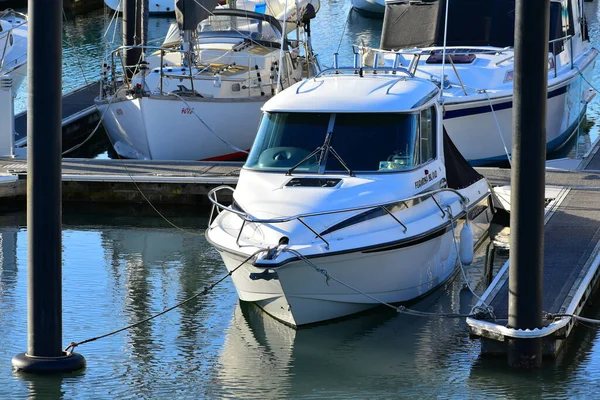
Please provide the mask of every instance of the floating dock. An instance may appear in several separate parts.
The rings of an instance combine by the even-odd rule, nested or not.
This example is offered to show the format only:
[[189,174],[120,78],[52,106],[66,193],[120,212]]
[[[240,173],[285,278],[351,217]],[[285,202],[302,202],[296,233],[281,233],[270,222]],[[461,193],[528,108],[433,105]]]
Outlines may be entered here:
[[[67,148],[84,140],[87,135],[98,123],[100,118],[95,105],[94,100],[99,94],[100,86],[100,82],[93,82],[72,92],[65,94],[62,99],[62,119],[63,145]],[[25,111],[15,116],[15,146],[22,147],[26,145],[27,139],[27,112]]]
[[[62,165],[63,195],[63,202],[143,203],[148,201],[159,204],[179,204],[208,205],[207,192],[218,185],[236,185],[242,163],[166,161],[153,161],[110,159],[63,159]],[[27,186],[27,161],[13,158],[0,158],[0,201],[9,202],[21,202],[25,199]]]
[[[531,330],[518,330],[508,327],[508,280],[510,259],[506,262],[484,294],[477,306],[491,306],[497,319],[493,321],[468,318],[467,323],[472,336],[481,338],[481,349],[483,354],[507,354],[507,342],[509,338],[542,339],[543,355],[556,357],[576,323],[576,318],[559,315],[572,315],[579,316],[597,285],[600,274],[600,154],[597,146],[589,157],[582,162],[583,169],[574,171],[560,170],[546,171],[546,186],[554,188],[557,195],[548,205],[545,216],[543,281],[543,311],[548,314],[556,315],[556,318],[545,318],[544,328]],[[493,186],[510,183],[510,171],[490,168],[481,168],[480,171],[489,178]]]

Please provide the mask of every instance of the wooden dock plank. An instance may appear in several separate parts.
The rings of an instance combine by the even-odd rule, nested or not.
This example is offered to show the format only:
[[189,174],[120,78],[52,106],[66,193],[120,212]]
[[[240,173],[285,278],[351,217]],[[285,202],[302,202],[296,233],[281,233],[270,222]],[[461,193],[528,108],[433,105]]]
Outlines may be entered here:
[[[600,239],[600,203],[597,192],[592,192],[584,190],[571,190],[546,224],[544,238],[544,274],[543,311],[553,313],[559,313],[566,306],[565,302],[573,284],[580,275],[588,272],[582,270],[596,245]],[[503,318],[508,316],[508,280],[506,280],[501,288],[489,303],[494,309],[496,315]]]
[[[597,147],[594,154],[582,163],[586,169],[572,172],[556,170],[546,172],[546,184],[555,184],[563,187],[550,214],[546,218],[546,222],[544,234],[543,311],[554,314],[579,314],[585,305],[597,282],[598,278],[600,243],[600,195],[597,191],[600,187],[600,154]],[[482,352],[491,354],[506,353],[506,337],[524,337],[528,332],[513,330],[507,327],[508,309],[508,278],[509,270],[507,262],[484,295],[483,300],[494,309],[497,320],[488,322],[467,319],[472,334],[482,338]],[[529,332],[537,337],[543,338],[542,346],[544,355],[556,356],[575,325],[573,319],[559,318],[537,332]],[[503,185],[509,183],[510,172],[484,168],[480,170],[498,184]]]

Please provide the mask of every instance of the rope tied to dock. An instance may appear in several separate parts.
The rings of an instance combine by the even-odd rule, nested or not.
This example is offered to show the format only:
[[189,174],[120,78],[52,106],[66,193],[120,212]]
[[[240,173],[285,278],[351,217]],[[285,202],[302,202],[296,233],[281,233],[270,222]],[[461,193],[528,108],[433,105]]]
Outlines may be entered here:
[[71,342],[64,350],[64,352],[69,354],[73,352],[77,346],[95,341],[104,338],[108,337],[143,324],[149,321],[165,314],[201,296],[208,294],[211,290],[230,276],[240,268],[247,262],[253,258],[258,254],[264,251],[264,249],[259,249],[245,259],[238,265],[219,279],[210,285],[205,287],[198,293],[158,313],[135,323],[102,335],[77,342]]
[[563,313],[544,313],[544,319],[551,320],[553,320],[559,318],[570,318],[574,319],[578,322],[583,322],[593,324],[599,324],[600,326],[600,320],[588,318],[573,314]]

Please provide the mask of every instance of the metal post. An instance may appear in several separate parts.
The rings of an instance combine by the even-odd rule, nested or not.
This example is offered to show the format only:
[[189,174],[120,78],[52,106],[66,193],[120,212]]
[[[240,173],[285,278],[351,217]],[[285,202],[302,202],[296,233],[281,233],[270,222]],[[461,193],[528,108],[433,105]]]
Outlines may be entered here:
[[[123,22],[122,20],[123,28],[123,46],[133,46],[136,44],[134,40],[136,36],[136,26],[140,25],[137,24],[136,9],[137,0],[123,0]],[[135,49],[125,49],[125,61],[126,66],[125,68],[126,76],[129,80],[133,75],[135,69],[135,65],[139,62],[141,54],[141,49],[137,48]]]
[[[515,53],[513,138],[512,151],[513,159],[511,179],[512,193],[509,284],[509,311],[508,326],[515,329],[542,328],[543,276],[545,160],[546,152],[546,115],[549,19],[549,0],[516,0],[515,40]],[[508,361],[510,366],[524,368],[540,367],[542,359],[541,339],[530,340],[524,339],[508,339]]]
[[12,363],[16,369],[31,372],[67,372],[85,368],[85,360],[80,354],[62,352],[62,306],[61,179],[61,130],[62,24],[62,0],[29,0],[28,89],[28,165],[27,188],[28,264],[28,351],[14,357]]

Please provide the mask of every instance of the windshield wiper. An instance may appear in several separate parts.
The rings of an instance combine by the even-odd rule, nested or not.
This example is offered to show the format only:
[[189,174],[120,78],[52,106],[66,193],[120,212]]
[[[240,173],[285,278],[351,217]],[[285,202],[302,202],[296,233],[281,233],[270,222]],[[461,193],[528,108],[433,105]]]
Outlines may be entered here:
[[339,155],[333,148],[334,147],[329,146],[329,150],[334,156],[342,166],[349,174],[349,176],[353,177],[355,176],[354,172],[350,169]]
[[[320,152],[318,161],[319,169],[319,173],[323,175],[329,152],[335,157],[342,166],[349,174],[349,176],[355,176],[354,172],[351,170],[339,155],[333,148],[330,143],[333,135],[332,132],[328,132],[322,145],[318,147],[298,163],[289,169],[286,174],[287,176],[291,175],[294,170],[306,161]],[[323,170],[320,170],[322,166]]]
[[323,146],[319,146],[299,162],[293,166],[286,172],[286,176],[287,176],[291,175],[294,170],[309,159],[314,156],[321,151],[322,151]]

